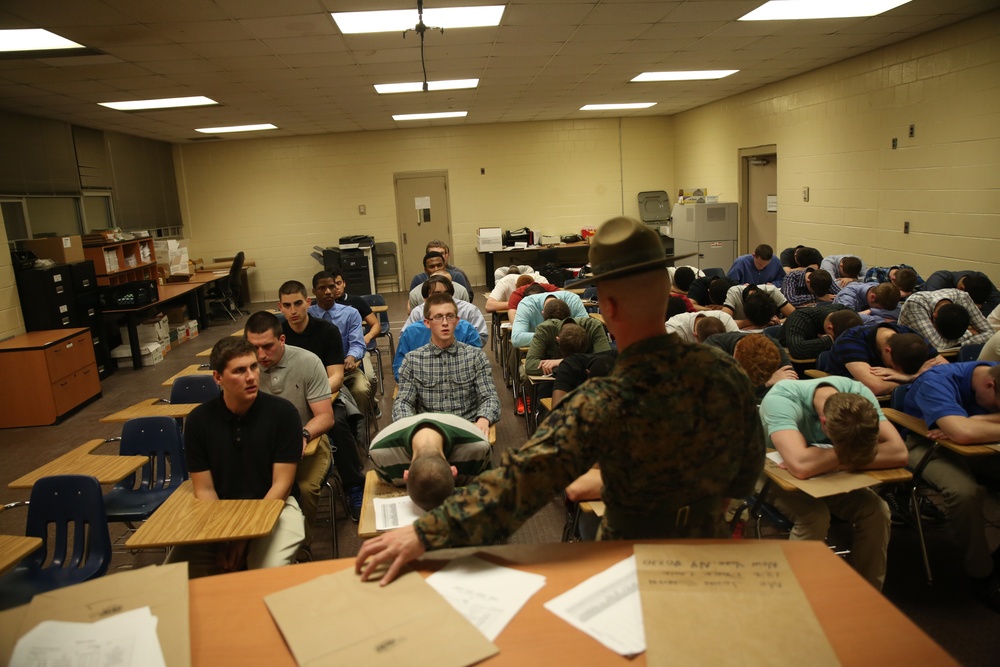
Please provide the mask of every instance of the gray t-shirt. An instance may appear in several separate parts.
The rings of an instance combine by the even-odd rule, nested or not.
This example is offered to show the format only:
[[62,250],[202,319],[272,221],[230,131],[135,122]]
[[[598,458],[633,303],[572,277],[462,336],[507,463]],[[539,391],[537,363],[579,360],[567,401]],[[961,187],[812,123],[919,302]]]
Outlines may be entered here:
[[324,399],[330,401],[331,395],[327,375],[320,359],[312,352],[286,344],[281,361],[267,369],[261,369],[259,389],[266,393],[286,399],[296,407],[303,424],[311,420],[313,415],[309,405]]

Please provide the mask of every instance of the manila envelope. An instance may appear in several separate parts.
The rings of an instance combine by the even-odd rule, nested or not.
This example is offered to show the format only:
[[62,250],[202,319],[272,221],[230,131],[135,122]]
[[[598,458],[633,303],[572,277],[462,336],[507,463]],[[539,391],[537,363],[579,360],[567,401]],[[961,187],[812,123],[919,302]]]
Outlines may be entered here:
[[157,618],[157,632],[167,667],[191,667],[189,608],[189,592],[186,562],[169,565],[153,566],[113,574],[35,596],[30,603],[4,612],[0,616],[0,664],[7,664],[17,640],[41,622],[47,620],[78,622],[92,622],[127,611],[148,606]]
[[844,493],[876,485],[881,483],[872,476],[862,473],[840,472],[820,476],[808,479],[798,479],[786,470],[781,468],[773,461],[765,458],[765,465],[769,474],[778,477],[811,496],[817,498],[821,498]]
[[689,544],[635,545],[634,549],[647,649],[647,664],[653,667],[664,665],[710,665],[714,667],[757,665],[808,665],[812,667],[834,667],[840,663],[785,557],[780,542],[746,540],[720,545]]
[[418,573],[410,572],[383,588],[376,582],[362,582],[351,568],[266,596],[264,600],[300,667],[343,665],[351,667],[397,667],[401,665],[432,665],[436,667],[464,667],[498,654],[498,649],[424,581]]

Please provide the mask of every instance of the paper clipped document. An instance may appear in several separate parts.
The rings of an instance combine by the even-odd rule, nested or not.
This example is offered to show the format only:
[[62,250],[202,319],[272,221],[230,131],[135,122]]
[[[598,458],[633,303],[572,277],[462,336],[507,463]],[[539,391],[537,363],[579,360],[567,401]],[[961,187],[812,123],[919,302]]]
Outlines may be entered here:
[[[840,664],[785,557],[780,543],[748,541],[732,544],[701,545],[691,544],[635,545],[634,549],[643,616],[648,646],[646,659],[649,666],[668,665],[808,665],[812,667],[834,666]],[[724,622],[723,619],[752,619],[752,622]]]
[[[417,662],[438,667],[465,667],[495,655],[499,650],[430,587],[418,573],[408,572],[388,586],[380,586],[377,581],[362,582],[352,569],[324,576],[267,596],[264,601],[300,667],[312,667],[342,665],[346,667],[397,667]],[[336,632],[331,632],[331,619],[336,619]]]
[[546,608],[574,627],[589,635],[608,648],[624,656],[632,656],[643,652],[646,647],[636,572],[636,562],[634,557],[629,557],[583,582],[574,588],[544,604]]
[[11,667],[91,667],[97,665],[104,667],[166,667],[156,630],[158,621],[147,606],[91,623],[60,621],[43,621],[19,639],[14,649],[10,663]]
[[421,509],[407,496],[397,496],[399,497],[381,498],[373,498],[376,520],[376,530],[381,531],[389,530],[412,524],[414,520],[426,513]]
[[545,577],[494,564],[474,556],[469,556],[452,561],[439,571],[429,576],[425,581],[471,623],[490,641],[494,640],[529,599],[545,585]]

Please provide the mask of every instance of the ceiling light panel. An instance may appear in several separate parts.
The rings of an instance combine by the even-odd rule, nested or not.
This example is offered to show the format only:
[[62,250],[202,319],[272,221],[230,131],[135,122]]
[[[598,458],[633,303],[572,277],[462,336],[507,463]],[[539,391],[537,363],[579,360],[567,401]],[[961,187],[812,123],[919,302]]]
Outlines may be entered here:
[[0,30],[0,52],[43,51],[69,49],[82,49],[87,47],[59,36],[44,29],[13,29],[11,30]]
[[732,75],[740,70],[692,70],[690,71],[644,72],[631,79],[631,82],[685,81],[700,80],[710,80],[723,78]]
[[209,128],[200,128],[195,130],[196,132],[212,134],[268,130],[278,129],[275,125],[268,123],[264,124],[253,124],[237,126],[228,126]]
[[580,111],[599,111],[622,110],[632,110],[649,108],[657,104],[654,102],[645,102],[643,103],[604,104],[588,104],[581,107]]
[[467,117],[468,111],[455,111],[453,112],[421,113],[409,114],[396,114],[392,116],[394,121],[431,120],[435,119],[454,118]]
[[219,103],[205,96],[193,96],[191,97],[167,98],[143,100],[98,103],[102,106],[121,111],[132,111],[189,107],[216,105]]
[[[452,90],[476,88],[479,83],[479,79],[461,79],[459,80],[454,80],[432,81],[428,82],[428,91]],[[374,87],[379,94],[387,94],[413,92],[419,92],[423,91],[423,83],[418,81],[413,82],[380,84],[375,84]]]
[[771,0],[763,5],[743,16],[738,20],[745,21],[790,20],[801,20],[876,16],[909,2],[911,0]]
[[[353,34],[402,31],[412,29],[417,25],[419,18],[418,12],[414,10],[394,10],[332,13],[332,17],[343,34]],[[428,27],[449,29],[468,27],[483,27],[499,25],[504,9],[503,5],[495,6],[461,7],[424,9],[423,18],[424,22]]]

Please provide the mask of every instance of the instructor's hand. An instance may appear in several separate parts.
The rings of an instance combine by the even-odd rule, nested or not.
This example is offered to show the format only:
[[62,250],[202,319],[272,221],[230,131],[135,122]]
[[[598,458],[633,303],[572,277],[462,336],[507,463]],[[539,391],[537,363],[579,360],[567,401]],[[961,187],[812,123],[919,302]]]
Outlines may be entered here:
[[426,550],[412,525],[382,534],[363,543],[355,562],[355,572],[361,575],[362,581],[368,581],[379,565],[388,564],[388,569],[380,580],[380,585],[384,586],[394,580],[406,564],[422,555]]

